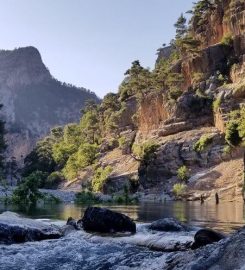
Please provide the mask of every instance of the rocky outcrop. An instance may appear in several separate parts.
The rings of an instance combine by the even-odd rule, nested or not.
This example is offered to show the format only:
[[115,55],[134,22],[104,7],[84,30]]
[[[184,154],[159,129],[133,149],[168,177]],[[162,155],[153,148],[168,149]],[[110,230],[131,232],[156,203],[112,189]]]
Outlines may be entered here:
[[87,99],[93,99],[99,101],[95,94],[83,88],[78,88],[74,86],[62,83],[53,78],[49,71],[43,63],[40,54],[36,48],[32,47],[14,49],[13,51],[0,51],[0,101],[4,106],[1,115],[6,122],[6,128],[8,132],[7,138],[7,142],[9,146],[7,153],[8,157],[15,156],[19,162],[32,148],[35,145],[36,141],[46,135],[52,127],[59,125],[63,125],[67,123],[78,121],[80,116],[79,112]]
[[5,212],[0,215],[0,244],[6,244],[21,243],[29,241],[38,241],[48,239],[56,239],[61,237],[62,235],[61,231],[57,227],[43,223],[44,222],[37,221],[30,219],[24,218],[15,213],[9,212]]
[[[145,188],[153,187],[161,183],[165,183],[165,188],[168,189],[168,179],[177,174],[178,168],[184,165],[191,169],[196,167],[200,169],[208,167],[221,162],[224,155],[223,150],[225,142],[223,136],[215,129],[207,129],[193,130],[186,132],[177,133],[176,135],[166,137],[160,144],[155,154],[154,158],[147,162],[141,162],[139,169],[139,180],[141,185]],[[210,136],[210,144],[207,145],[203,151],[199,152],[194,150],[194,145],[203,135]]]
[[124,232],[128,232],[135,233],[136,231],[136,224],[128,217],[124,215],[110,210],[105,208],[92,207],[88,207],[86,210],[82,219],[82,225],[84,229],[84,230],[93,232],[106,233]]

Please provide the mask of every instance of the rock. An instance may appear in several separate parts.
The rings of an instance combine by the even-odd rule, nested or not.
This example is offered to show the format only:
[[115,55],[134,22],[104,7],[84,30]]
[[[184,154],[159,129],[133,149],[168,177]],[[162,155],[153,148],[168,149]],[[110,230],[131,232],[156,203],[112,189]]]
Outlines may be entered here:
[[166,259],[166,263],[162,269],[169,270],[188,270],[192,269],[199,270],[215,270],[213,269],[220,270],[244,269],[245,261],[245,227],[236,232],[232,235],[220,241],[196,250],[190,250],[186,252],[179,252],[170,254]]
[[76,231],[75,227],[71,225],[63,225],[65,226],[61,227],[61,232],[63,236],[65,236],[71,233]]
[[163,219],[162,219],[155,221],[150,225],[150,229],[160,231],[169,231],[167,232],[176,231],[183,231],[187,230],[187,226],[183,224],[177,220],[173,218],[165,218]]
[[0,243],[5,244],[22,243],[28,241],[38,241],[48,239],[54,239],[61,238],[62,234],[58,227],[52,225],[46,224],[42,222],[22,217],[15,213],[9,212],[5,212],[0,215]]
[[73,226],[77,231],[79,229],[77,223],[77,221],[71,217],[69,217],[67,221],[66,225]]
[[82,222],[84,230],[88,231],[104,233],[121,232],[128,232],[135,233],[136,231],[136,224],[128,217],[127,216],[120,213],[115,212],[105,208],[93,207],[88,207],[86,210],[82,219]]
[[191,248],[194,249],[210,244],[217,242],[226,237],[222,234],[213,230],[209,229],[201,229],[195,234],[194,238],[194,242]]

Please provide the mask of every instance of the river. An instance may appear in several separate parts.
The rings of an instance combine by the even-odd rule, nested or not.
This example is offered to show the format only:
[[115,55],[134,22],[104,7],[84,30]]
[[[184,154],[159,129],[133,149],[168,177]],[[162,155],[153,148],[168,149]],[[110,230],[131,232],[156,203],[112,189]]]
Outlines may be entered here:
[[[0,245],[0,270],[12,269],[15,270],[124,270],[132,269],[139,270],[152,270],[163,269],[169,252],[158,251],[166,247],[179,247],[184,243],[192,241],[195,231],[173,233],[159,232],[149,230],[147,224],[158,219],[166,217],[174,217],[181,221],[193,226],[204,227],[208,227],[229,233],[245,224],[244,217],[244,210],[243,203],[221,203],[217,205],[205,202],[202,206],[199,202],[166,202],[164,203],[141,203],[137,205],[122,206],[116,205],[105,205],[111,209],[126,214],[135,220],[137,224],[137,234],[130,236],[126,235],[122,237],[105,236],[96,234],[90,234],[83,231],[76,231],[60,239],[37,242],[31,242],[6,246]],[[70,216],[79,219],[86,208],[86,207],[73,204],[59,204],[55,205],[43,205],[35,208],[23,209],[17,207],[0,205],[0,212],[9,210],[21,213],[26,216],[39,219],[50,219],[55,222],[65,224],[65,220]]]

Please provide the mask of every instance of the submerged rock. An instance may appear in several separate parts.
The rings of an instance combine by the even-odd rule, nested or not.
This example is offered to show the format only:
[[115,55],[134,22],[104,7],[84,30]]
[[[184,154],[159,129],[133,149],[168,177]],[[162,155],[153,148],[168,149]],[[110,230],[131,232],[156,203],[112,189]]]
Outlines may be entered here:
[[0,244],[6,244],[21,243],[29,241],[38,241],[48,239],[56,239],[61,237],[62,235],[61,231],[55,226],[46,224],[42,222],[22,217],[15,213],[11,212],[5,212],[0,215]]
[[226,237],[222,234],[213,230],[209,229],[201,229],[195,234],[194,238],[194,242],[192,246],[192,249],[195,249],[212,243],[217,242]]
[[82,222],[84,230],[89,231],[102,233],[123,232],[128,232],[135,233],[136,231],[136,224],[128,217],[127,216],[120,213],[115,212],[105,208],[93,207],[88,207],[86,210],[82,219]]
[[188,227],[177,220],[173,218],[166,218],[162,219],[152,222],[150,226],[150,229],[160,231],[165,231],[169,232],[174,231],[183,231],[188,230]]

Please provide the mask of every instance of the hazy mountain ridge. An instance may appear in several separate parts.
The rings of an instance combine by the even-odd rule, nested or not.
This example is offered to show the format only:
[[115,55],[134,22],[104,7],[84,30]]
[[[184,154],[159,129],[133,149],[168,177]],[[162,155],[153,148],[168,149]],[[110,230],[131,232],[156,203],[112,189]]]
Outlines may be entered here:
[[68,84],[62,83],[52,77],[49,71],[42,61],[41,55],[37,49],[33,47],[26,47],[10,51],[0,50],[0,101],[4,106],[2,112],[4,118],[6,122],[6,128],[8,132],[7,137],[9,146],[8,151],[8,155],[12,155],[19,159],[30,151],[38,139],[46,135],[53,126],[65,124],[78,121],[80,117],[80,110],[83,106],[85,101],[89,99],[99,100],[95,94],[84,88],[79,88]]

